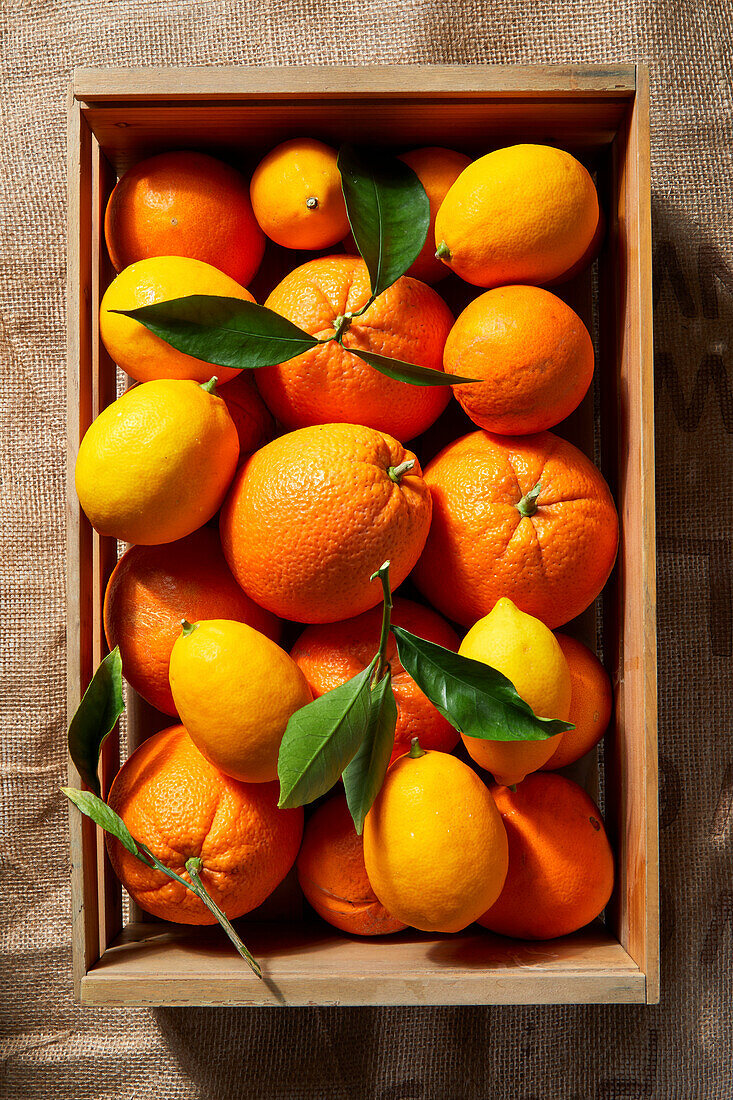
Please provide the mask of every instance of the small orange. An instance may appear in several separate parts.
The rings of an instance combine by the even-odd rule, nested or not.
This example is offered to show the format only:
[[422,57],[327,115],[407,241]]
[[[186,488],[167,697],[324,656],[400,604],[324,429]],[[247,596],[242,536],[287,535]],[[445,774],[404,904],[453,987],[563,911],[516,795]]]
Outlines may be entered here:
[[454,394],[468,415],[479,427],[501,434],[530,434],[553,427],[570,414],[585,396],[593,376],[594,356],[592,340],[580,317],[556,295],[538,287],[515,285],[490,290],[473,300],[459,316],[449,334],[444,351],[444,368],[447,373],[481,379],[477,384],[454,386]]
[[[333,422],[357,423],[386,432],[403,442],[417,436],[433,423],[449,402],[450,390],[444,386],[422,387],[394,380],[374,369],[348,349],[358,348],[442,371],[443,345],[453,322],[449,308],[431,287],[408,277],[401,277],[375,300],[362,316],[346,322],[342,348],[337,342],[324,343],[278,366],[258,369],[256,382],[272,414],[288,429]],[[266,305],[322,341],[335,333],[336,320],[359,310],[370,297],[370,278],[362,258],[342,255],[313,259],[288,274],[268,297]]]
[[[185,862],[192,857],[200,857],[204,864],[199,876],[210,895],[231,920],[259,906],[280,883],[294,863],[302,839],[303,808],[278,810],[278,783],[246,784],[225,776],[206,761],[181,725],[163,730],[144,741],[121,768],[110,789],[108,802],[138,842],[145,843],[160,861],[186,879]],[[146,867],[109,833],[105,839],[113,869],[132,898],[146,911],[162,919],[185,924],[203,925],[216,923],[216,919],[194,894],[159,870]]]
[[573,638],[559,632],[555,635],[568,663],[571,681],[571,700],[568,720],[575,725],[575,729],[562,734],[558,747],[546,763],[542,766],[543,770],[552,770],[564,767],[578,760],[598,743],[607,729],[610,720],[612,707],[612,691],[611,682],[602,664],[589,648]]
[[337,795],[320,806],[306,824],[302,845],[296,864],[299,883],[307,900],[319,916],[335,927],[350,934],[372,936],[393,933],[406,928],[404,924],[391,916],[376,898],[368,879],[364,862],[362,837],[357,835],[344,795]]
[[189,151],[164,152],[144,160],[128,170],[119,181],[111,194],[105,213],[105,235],[109,253],[116,271],[121,271],[132,263],[150,257],[167,255],[193,258],[211,264],[245,286],[256,273],[263,256],[264,237],[253,215],[246,179],[231,166],[206,154]]
[[224,401],[237,430],[240,448],[240,461],[272,439],[275,429],[272,417],[262,400],[252,376],[254,372],[245,369],[240,371],[231,381],[217,387],[218,394]]
[[[315,698],[347,681],[368,666],[378,649],[383,609],[376,607],[354,618],[340,622],[310,626],[303,631],[291,651],[291,655],[304,673]],[[412,737],[418,736],[423,748],[450,752],[457,743],[458,733],[430,702],[400,663],[394,638],[390,635],[386,655],[391,667],[393,688],[398,710],[398,716],[391,762],[409,750]],[[410,601],[397,597],[393,603],[392,622],[424,638],[448,649],[456,650],[460,641],[452,628],[432,610]]]
[[509,597],[520,610],[540,619],[552,629],[583,612],[601,591],[614,564],[618,538],[618,519],[611,494],[602,476],[590,460],[570,443],[548,432],[516,437],[495,435],[478,430],[451,443],[426,466],[425,477],[433,498],[433,517],[429,537],[414,573],[416,583],[429,602],[453,620],[469,626],[488,613],[502,596]]
[[263,232],[277,244],[287,248],[316,250],[333,246],[349,231],[349,224],[341,186],[341,178],[337,163],[337,153],[333,148],[315,139],[295,138],[279,145],[268,153],[256,168],[251,180],[250,195],[255,216]]
[[514,791],[506,787],[493,787],[492,793],[506,829],[509,849],[509,869],[504,886],[496,902],[479,919],[479,923],[494,932],[521,939],[549,939],[568,934],[583,927],[600,914],[610,898],[614,879],[613,857],[599,810],[587,793],[575,783],[556,774],[537,772],[527,777]]
[[424,188],[430,203],[430,222],[425,243],[418,257],[407,271],[408,275],[429,283],[437,282],[448,274],[448,269],[435,255],[435,221],[437,213],[448,191],[460,174],[471,162],[469,157],[457,151],[439,147],[426,147],[409,151],[400,155],[399,159],[403,161],[414,171]]
[[118,562],[107,585],[104,603],[104,626],[109,648],[119,645],[125,679],[139,694],[160,711],[172,716],[177,714],[169,683],[169,663],[172,649],[181,632],[181,622],[225,617],[243,622],[277,641],[281,630],[278,620],[251,600],[238,585],[227,566],[215,528],[205,527],[183,539],[163,545],[131,547]]
[[391,587],[397,587],[412,569],[423,547],[430,523],[431,501],[416,458],[392,437],[367,427],[349,424],[328,424],[305,428],[279,437],[256,452],[241,467],[232,484],[221,513],[220,526],[223,549],[234,576],[253,600],[279,616],[300,622],[332,622],[359,614],[380,602],[382,595],[380,581],[369,579],[385,560],[391,559]]

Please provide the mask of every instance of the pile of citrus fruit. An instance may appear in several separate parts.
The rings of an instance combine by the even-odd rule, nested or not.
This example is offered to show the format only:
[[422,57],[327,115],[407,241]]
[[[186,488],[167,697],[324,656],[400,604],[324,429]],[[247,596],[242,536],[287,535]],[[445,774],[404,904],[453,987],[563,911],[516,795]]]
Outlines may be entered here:
[[[549,146],[517,145],[471,160],[460,152],[431,147],[374,159],[370,179],[319,140],[295,138],[266,153],[248,182],[235,168],[200,152],[164,153],[137,164],[120,179],[106,207],[105,241],[117,275],[101,301],[100,335],[112,359],[135,384],[98,416],[81,441],[75,483],[82,508],[97,532],[128,544],[109,580],[104,603],[105,636],[129,685],[175,724],[146,740],[120,769],[106,800],[126,828],[108,837],[109,858],[126,889],[146,910],[170,921],[198,924],[239,917],[259,906],[294,866],[306,900],[321,918],[348,933],[372,937],[410,928],[450,934],[476,922],[504,936],[540,939],[569,934],[601,914],[613,889],[613,858],[599,810],[582,787],[556,771],[584,757],[602,737],[611,716],[611,683],[594,653],[560,628],[591,606],[611,574],[619,523],[610,491],[592,461],[553,429],[579,406],[592,381],[593,342],[581,318],[551,288],[592,262],[603,230],[593,179],[572,155]],[[438,288],[444,278],[469,301],[456,319]]]

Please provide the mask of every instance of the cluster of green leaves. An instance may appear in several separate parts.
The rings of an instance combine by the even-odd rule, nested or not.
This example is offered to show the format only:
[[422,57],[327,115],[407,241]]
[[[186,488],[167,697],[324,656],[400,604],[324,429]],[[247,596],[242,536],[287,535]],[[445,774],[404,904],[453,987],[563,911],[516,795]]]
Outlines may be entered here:
[[[342,146],[338,159],[346,208],[355,243],[369,270],[371,295],[359,310],[336,319],[335,334],[320,341],[265,306],[234,298],[198,294],[118,312],[135,319],[174,348],[206,362],[235,369],[252,369],[284,363],[321,343],[336,342],[343,346],[344,334],[352,320],[365,312],[376,298],[406,272],[423,248],[430,221],[429,200],[418,178],[410,167],[392,155],[368,153],[350,146]],[[365,350],[349,349],[378,371],[394,379],[420,386],[444,386],[474,381]]]
[[537,716],[517,692],[511,681],[496,669],[424,639],[391,623],[392,600],[389,583],[389,561],[371,577],[381,579],[384,596],[382,632],[378,651],[368,667],[348,681],[297,711],[288,723],[279,751],[280,807],[306,805],[329,791],[341,775],[349,808],[357,833],[362,834],[364,820],[382,785],[392,751],[398,709],[391,684],[391,671],[384,657],[389,632],[394,636],[401,664],[444,717],[461,733],[481,739],[503,741],[543,740],[575,727],[567,722]]

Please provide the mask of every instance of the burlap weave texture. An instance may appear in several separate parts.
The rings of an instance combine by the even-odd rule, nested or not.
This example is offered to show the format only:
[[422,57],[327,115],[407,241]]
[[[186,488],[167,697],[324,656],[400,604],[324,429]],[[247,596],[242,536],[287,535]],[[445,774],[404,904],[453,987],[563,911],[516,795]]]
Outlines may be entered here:
[[[725,0],[574,0],[522,4],[517,0],[409,0],[353,7],[329,0],[168,1],[2,0],[3,121],[0,184],[2,411],[0,618],[2,689],[0,900],[3,911],[3,1055],[0,1096],[33,1100],[169,1100],[249,1098],[343,1100],[730,1100],[731,1084],[733,933],[733,741],[730,735],[733,628],[731,579],[733,262],[733,135],[730,66],[732,10]],[[82,1010],[72,1004],[70,984],[67,825],[58,786],[64,776],[64,436],[65,92],[73,65],[638,61],[651,64],[655,262],[663,944],[662,1002],[655,1008],[605,1007],[382,1010]]]

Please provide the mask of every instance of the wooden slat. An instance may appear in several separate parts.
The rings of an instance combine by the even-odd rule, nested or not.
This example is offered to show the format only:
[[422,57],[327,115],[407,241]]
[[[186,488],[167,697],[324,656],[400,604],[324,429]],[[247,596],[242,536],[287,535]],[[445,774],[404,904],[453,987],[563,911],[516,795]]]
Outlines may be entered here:
[[[74,469],[80,441],[92,419],[92,359],[91,354],[92,304],[92,208],[91,135],[78,104],[69,96],[67,170],[68,174],[67,341],[67,721],[71,719],[90,680],[93,669],[92,629],[94,596],[91,527],[80,509],[74,489]],[[99,956],[96,841],[96,828],[74,808],[70,807],[72,942],[74,986],[78,997],[84,974]],[[83,785],[73,764],[69,759],[68,785],[77,788]]]
[[437,938],[411,933],[371,940],[346,937],[318,925],[242,924],[239,929],[262,966],[265,980],[258,982],[217,929],[184,930],[171,924],[131,925],[82,982],[83,1003],[98,1005],[382,1005],[584,1003],[643,1003],[645,978],[623,948],[598,925],[559,940],[533,944],[507,940],[479,931]]
[[432,100],[427,108],[424,99],[366,98],[277,100],[258,97],[247,102],[175,103],[156,105],[112,102],[83,108],[84,114],[118,173],[137,160],[166,149],[194,148],[236,159],[256,155],[280,141],[303,132],[338,146],[346,133],[352,141],[377,143],[402,149],[431,143],[461,148],[478,155],[493,147],[522,140],[552,142],[574,149],[610,143],[623,117],[625,99],[556,100],[552,101],[479,99],[455,95]]
[[654,450],[650,186],[647,73],[640,66],[638,96],[612,151],[613,192],[617,202],[610,233],[610,244],[602,263],[601,303],[604,310],[602,338],[606,356],[603,400],[607,416],[616,424],[616,431],[604,434],[604,469],[614,489],[620,512],[621,539],[615,579],[604,599],[604,631],[616,671],[616,703],[615,736],[606,739],[607,820],[617,856],[617,882],[611,909],[614,931],[647,977],[647,1000],[655,1004],[659,996],[658,840]]
[[[94,417],[116,399],[116,369],[101,340],[99,332],[99,309],[102,295],[115,274],[108,256],[104,239],[104,215],[107,199],[116,182],[116,173],[102,152],[97,139],[92,136],[91,165],[93,190],[91,254],[92,284],[91,310],[92,410]],[[117,559],[117,544],[115,539],[100,536],[93,532],[93,564],[94,610],[92,627],[93,637],[93,662],[95,668],[108,652],[103,625],[103,602],[108,581]],[[99,932],[99,951],[103,952],[122,927],[122,909],[119,885],[107,857],[103,832],[97,831],[97,859],[100,921]],[[119,768],[119,735],[116,727],[106,740],[101,753],[99,771],[102,791],[105,797]]]
[[229,66],[225,67],[109,68],[78,68],[74,71],[73,86],[75,97],[86,102],[125,99],[147,101],[196,98],[211,100],[255,96],[277,99],[308,95],[324,98],[387,95],[391,98],[415,95],[427,100],[448,93],[495,97],[517,96],[528,98],[563,96],[576,100],[592,95],[633,96],[636,70],[632,64],[598,66],[536,65],[455,65],[324,66],[311,64],[274,67]]

